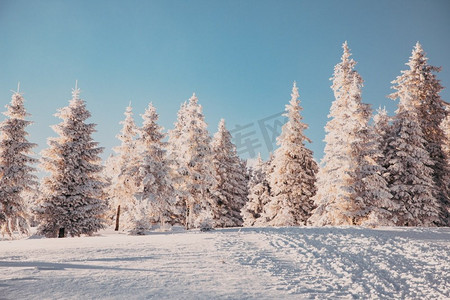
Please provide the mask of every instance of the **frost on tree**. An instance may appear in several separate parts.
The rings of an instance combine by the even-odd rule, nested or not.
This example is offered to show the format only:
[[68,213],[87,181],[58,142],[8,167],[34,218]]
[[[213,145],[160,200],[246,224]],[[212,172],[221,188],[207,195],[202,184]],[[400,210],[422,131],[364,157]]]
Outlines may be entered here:
[[212,144],[213,158],[213,164],[216,176],[216,184],[214,188],[215,194],[214,206],[212,207],[213,219],[213,227],[224,227],[241,226],[243,222],[240,213],[246,201],[247,195],[247,186],[246,167],[237,154],[235,145],[231,141],[231,135],[225,126],[225,121],[222,119],[219,124],[218,131],[214,136]]
[[378,108],[376,115],[373,117],[374,123],[373,127],[369,127],[367,122],[359,131],[361,139],[366,143],[362,155],[365,159],[359,168],[364,174],[365,179],[361,182],[364,192],[361,196],[365,203],[366,209],[369,213],[366,219],[362,221],[362,225],[374,227],[379,226],[391,226],[395,225],[393,218],[392,212],[398,209],[398,205],[393,201],[390,193],[388,184],[385,177],[387,165],[385,159],[387,148],[387,141],[390,130],[390,120],[385,109]]
[[187,108],[188,102],[183,102],[177,114],[177,120],[174,124],[174,128],[168,132],[168,137],[167,153],[171,171],[171,180],[175,191],[174,198],[175,202],[171,207],[171,216],[173,224],[186,224],[186,211],[187,191],[183,189],[183,180],[182,167],[185,163],[182,156],[182,148],[180,145],[185,142],[183,132],[187,125]]
[[211,210],[214,200],[212,188],[215,186],[215,176],[212,161],[211,139],[208,132],[201,105],[199,105],[197,97],[193,94],[188,103],[183,104],[178,115],[178,119],[174,129],[171,131],[169,140],[171,156],[175,158],[175,164],[173,167],[176,173],[175,183],[178,195],[178,207],[185,207],[185,216],[184,221],[187,229],[197,227],[201,225],[207,226],[211,220]]
[[355,75],[350,91],[351,98],[355,100],[352,106],[354,119],[360,122],[355,124],[355,139],[350,145],[351,153],[354,157],[356,167],[354,173],[353,185],[349,187],[354,201],[350,213],[353,219],[353,224],[370,226],[393,225],[390,211],[396,207],[394,202],[391,200],[392,196],[389,192],[389,188],[383,175],[385,170],[380,162],[383,157],[383,153],[381,147],[381,139],[377,135],[374,128],[369,123],[372,112],[370,106],[361,102],[361,87],[360,82]]
[[35,170],[32,166],[37,160],[29,156],[32,152],[32,148],[36,145],[27,141],[28,134],[25,129],[31,122],[24,119],[28,116],[24,106],[24,99],[18,90],[12,96],[11,103],[6,105],[7,111],[2,113],[8,118],[0,123],[1,140],[0,141],[0,230],[2,235],[12,237],[14,232],[21,234],[28,234],[29,230],[29,226],[27,221],[28,215],[28,209],[26,201],[26,193],[31,192],[36,183],[36,177],[32,174]]
[[413,103],[411,98],[402,98],[397,111],[388,140],[386,158],[388,164],[387,175],[390,191],[393,196],[392,200],[395,202],[398,207],[393,213],[392,221],[399,226],[434,226],[439,219],[440,206],[437,198],[438,190],[433,179],[433,163],[425,146],[426,142],[421,128],[419,116]]
[[440,218],[437,222],[438,225],[450,226],[450,192],[449,188],[450,176],[450,167],[448,158],[445,152],[445,134],[440,126],[448,114],[445,107],[449,104],[442,100],[439,94],[443,88],[434,73],[440,71],[440,68],[428,65],[424,50],[421,45],[417,42],[407,65],[409,69],[402,71],[402,75],[398,76],[396,80],[392,82],[396,91],[389,96],[393,99],[399,99],[401,103],[407,101],[415,106],[418,118],[425,142],[425,148],[434,164],[430,167],[433,169],[433,179],[438,189],[438,197],[441,208]]
[[243,218],[244,223],[242,224],[245,226],[256,226],[254,225],[266,226],[266,220],[261,217],[264,211],[264,206],[269,202],[270,198],[270,189],[267,177],[268,164],[263,162],[259,153],[257,158],[256,165],[250,169],[250,179],[248,183],[248,200],[242,209],[241,214]]
[[317,183],[318,191],[314,198],[317,207],[308,222],[314,225],[359,225],[367,219],[367,214],[371,211],[372,201],[385,201],[388,195],[380,173],[380,169],[376,162],[377,151],[369,136],[371,132],[368,123],[371,108],[361,102],[361,88],[363,84],[362,78],[354,69],[356,62],[352,59],[346,41],[343,46],[344,52],[340,63],[335,66],[332,87],[335,99],[331,107],[329,116],[331,119],[325,127],[327,133],[325,139],[326,144]]
[[215,178],[214,169],[212,165],[212,159],[211,138],[208,132],[201,105],[199,105],[197,97],[193,94],[189,101],[187,108],[187,125],[183,133],[186,140],[185,146],[180,148],[185,150],[182,156],[183,164],[181,168],[181,173],[184,179],[183,189],[188,193],[186,204],[187,209],[186,218],[187,229],[200,226],[207,227],[211,214],[211,207],[214,200],[212,188],[215,186]]
[[267,220],[269,225],[276,226],[283,226],[306,225],[306,221],[311,215],[312,211],[315,207],[312,198],[316,192],[316,174],[318,170],[317,164],[314,160],[312,151],[306,148],[306,143],[311,141],[303,134],[307,128],[300,113],[302,109],[300,105],[298,89],[295,82],[294,83],[290,101],[285,110],[285,115],[288,119],[287,123],[283,125],[281,134],[276,141],[279,147],[274,153],[274,157],[272,162],[273,170],[269,175],[269,181],[271,189],[271,197],[265,208],[264,218]]
[[165,137],[162,127],[158,125],[158,115],[154,107],[151,102],[143,115],[143,125],[139,130],[140,136],[138,140],[139,160],[136,160],[138,170],[138,180],[140,183],[139,189],[135,196],[139,206],[142,206],[140,214],[145,218],[149,218],[149,223],[154,223],[159,222],[161,226],[170,220],[171,213],[170,211],[174,193],[173,186],[171,180],[171,171],[167,157],[166,148],[168,143],[163,141]]
[[353,224],[353,219],[349,212],[353,210],[354,203],[353,194],[350,188],[354,183],[354,176],[356,165],[355,157],[351,153],[351,149],[350,145],[355,141],[355,134],[358,121],[352,113],[358,105],[352,97],[350,90],[356,79],[358,84],[362,86],[362,79],[354,69],[356,62],[350,58],[351,55],[346,41],[343,46],[344,51],[340,63],[336,65],[334,71],[332,88],[334,92],[335,100],[332,104],[329,115],[330,121],[326,124],[325,129],[327,133],[325,139],[326,145],[324,151],[324,157],[321,162],[321,167],[319,171],[317,185],[318,191],[315,197],[315,202],[317,207],[309,221],[314,225],[349,225]]
[[37,217],[40,222],[38,232],[48,237],[80,236],[82,234],[90,235],[104,227],[104,216],[106,209],[106,205],[101,199],[104,184],[101,180],[101,159],[98,155],[104,150],[90,137],[95,131],[95,124],[84,122],[92,115],[86,108],[85,101],[79,98],[80,91],[76,86],[72,93],[72,97],[68,106],[61,109],[54,115],[63,120],[60,124],[51,127],[60,137],[48,139],[49,148],[42,151],[42,158],[41,165],[42,169],[51,174],[43,179],[41,185],[41,196],[40,203],[37,209]]
[[139,166],[132,164],[133,160],[138,156],[137,145],[136,139],[138,131],[133,118],[131,103],[124,112],[125,118],[122,122],[121,120],[122,128],[120,132],[116,137],[122,142],[119,146],[113,148],[116,155],[109,158],[106,163],[106,168],[109,169],[109,177],[108,199],[110,211],[108,216],[115,220],[116,230],[122,227],[126,229],[130,229],[136,224],[134,216],[134,207],[136,204],[135,194],[138,192],[139,182],[138,176],[139,172]]

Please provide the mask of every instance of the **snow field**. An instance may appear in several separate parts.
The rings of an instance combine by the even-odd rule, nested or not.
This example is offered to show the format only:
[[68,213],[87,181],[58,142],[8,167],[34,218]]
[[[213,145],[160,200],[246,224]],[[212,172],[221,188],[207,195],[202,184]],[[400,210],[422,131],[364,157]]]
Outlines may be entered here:
[[0,242],[0,299],[273,299],[450,299],[450,228],[385,228],[376,230],[344,227],[304,228],[240,228],[226,229],[203,233],[198,231],[162,233],[154,233],[144,236],[134,236],[106,231],[95,237],[56,239],[32,239]]

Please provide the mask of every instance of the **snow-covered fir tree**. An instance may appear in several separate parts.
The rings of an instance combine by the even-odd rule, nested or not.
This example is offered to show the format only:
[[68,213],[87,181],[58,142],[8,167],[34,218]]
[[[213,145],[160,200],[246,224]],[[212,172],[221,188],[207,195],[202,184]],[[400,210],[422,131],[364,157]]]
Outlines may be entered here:
[[263,162],[259,153],[257,158],[256,163],[250,170],[250,179],[248,185],[248,200],[242,209],[241,214],[243,218],[244,223],[242,224],[245,226],[252,226],[256,225],[261,226],[266,226],[266,220],[261,217],[264,211],[264,206],[269,202],[270,198],[270,188],[267,176],[268,163]]
[[93,141],[91,136],[95,131],[95,123],[84,123],[91,115],[86,106],[85,101],[79,98],[80,91],[76,85],[72,93],[72,97],[68,106],[61,109],[54,115],[64,120],[51,128],[60,136],[48,139],[49,148],[42,151],[42,158],[41,167],[51,175],[43,178],[41,185],[41,196],[40,203],[37,209],[37,217],[40,222],[38,232],[49,237],[79,236],[83,234],[90,235],[104,227],[104,216],[107,205],[100,199],[104,185],[100,175],[102,168],[99,154],[104,150],[98,146],[98,142]]
[[433,163],[428,152],[425,147],[426,143],[421,127],[419,117],[411,98],[406,97],[402,97],[392,125],[391,131],[389,135],[386,154],[386,160],[388,164],[387,173],[387,178],[389,185],[391,194],[394,195],[392,199],[398,207],[393,213],[392,220],[397,226],[433,226],[439,219],[440,205],[437,197],[438,191],[433,179],[433,171],[432,167]]
[[358,93],[352,92],[352,88],[360,88],[362,84],[362,78],[354,69],[356,62],[350,58],[351,54],[346,41],[343,45],[344,52],[340,63],[336,65],[334,71],[332,88],[334,92],[335,100],[332,104],[329,115],[331,119],[325,126],[326,135],[325,140],[326,144],[320,170],[318,174],[317,186],[318,190],[314,198],[317,207],[308,222],[314,225],[353,225],[355,216],[352,212],[356,210],[355,203],[355,194],[352,188],[357,180],[356,170],[358,153],[353,153],[352,145],[356,140],[356,131],[360,128],[361,120],[354,113],[359,110],[361,105],[359,97],[353,97]]
[[211,138],[208,132],[201,105],[198,104],[198,99],[194,93],[187,104],[182,106],[183,111],[179,113],[179,119],[175,125],[175,132],[171,132],[169,141],[171,149],[177,148],[176,152],[172,150],[171,156],[177,155],[175,168],[178,177],[175,181],[178,192],[178,199],[185,202],[185,225],[187,229],[200,226],[200,223],[207,224],[205,223],[211,216],[211,209],[215,200],[212,189],[215,185],[215,176],[212,161]]
[[135,195],[138,203],[146,209],[146,214],[152,223],[159,222],[162,227],[166,221],[170,221],[171,211],[170,211],[174,195],[174,191],[171,179],[171,171],[168,160],[166,151],[167,143],[163,141],[165,135],[162,128],[157,122],[159,117],[154,106],[150,103],[144,114],[142,116],[143,120],[143,124],[139,131],[140,136],[138,140],[139,158],[139,181],[141,182],[139,192]]
[[370,105],[362,103],[360,81],[355,75],[350,91],[350,97],[355,100],[351,104],[353,119],[359,121],[355,127],[355,138],[350,145],[351,152],[350,153],[354,158],[356,167],[354,173],[353,185],[349,187],[354,201],[352,208],[349,212],[353,219],[353,224],[374,226],[385,225],[392,225],[390,210],[396,207],[394,202],[392,202],[387,183],[383,176],[384,170],[380,161],[383,156],[380,141],[375,132],[375,128],[369,124],[371,113]]
[[24,99],[18,88],[17,92],[14,92],[10,104],[6,105],[7,111],[2,113],[8,118],[0,123],[0,130],[1,134],[0,141],[0,233],[4,236],[12,237],[14,232],[21,234],[28,234],[29,230],[29,226],[27,221],[28,215],[28,207],[26,199],[26,193],[31,192],[36,183],[36,178],[33,173],[35,170],[32,166],[37,160],[31,157],[32,149],[36,145],[27,141],[28,134],[25,129],[32,122],[25,119],[28,115],[24,105]]
[[[386,162],[385,160],[387,139],[390,131],[390,119],[385,108],[379,108],[376,115],[373,117],[374,123],[370,128],[366,122],[359,132],[360,137],[366,144],[362,153],[363,162],[360,166],[360,171],[365,173],[364,180],[361,182],[364,192],[361,196],[366,203],[366,209],[369,213],[367,219],[363,220],[362,225],[370,226],[374,227],[379,226],[388,226],[395,225],[392,219],[392,212],[398,209],[398,205],[392,200],[392,196],[389,191],[389,187],[385,177],[386,175]],[[367,116],[371,113],[367,110]]]
[[231,139],[231,135],[226,128],[224,118],[219,122],[218,131],[214,136],[212,143],[213,159],[213,164],[216,176],[216,185],[214,189],[216,196],[215,207],[212,207],[213,217],[213,227],[224,227],[241,226],[243,222],[240,213],[246,201],[248,193],[247,188],[248,181],[246,175],[246,167],[237,154],[236,148]]
[[[369,125],[371,111],[369,106],[361,102],[361,89],[363,85],[363,81],[360,75],[353,69],[356,63],[352,58],[346,41],[343,46],[344,52],[340,63],[336,65],[334,71],[332,88],[334,92],[335,100],[332,104],[329,115],[332,119],[326,124],[325,153],[318,175],[318,191],[315,197],[317,207],[308,222],[314,225],[359,225],[367,221],[368,214],[377,207],[389,204],[389,194],[387,190],[386,183],[382,176],[382,169],[377,160],[381,154],[373,132]],[[377,220],[373,215],[371,225]]]
[[429,155],[432,161],[433,177],[435,183],[438,188],[438,197],[441,207],[440,217],[436,224],[446,226],[450,226],[450,167],[447,156],[444,150],[445,139],[445,135],[440,125],[448,113],[445,108],[449,104],[442,100],[439,94],[443,88],[434,73],[440,71],[440,68],[428,65],[426,54],[418,41],[407,64],[409,69],[402,71],[402,75],[398,76],[396,80],[392,82],[396,91],[389,96],[393,99],[400,99],[400,103],[407,101],[416,107],[418,118],[425,142],[425,148]]
[[268,219],[268,224],[274,226],[284,226],[305,225],[307,220],[311,215],[314,205],[312,198],[316,194],[316,189],[315,185],[318,168],[317,164],[314,160],[312,151],[307,148],[305,144],[310,141],[303,132],[308,128],[302,120],[298,89],[295,82],[292,89],[291,99],[285,110],[285,115],[288,119],[287,123],[283,125],[281,134],[277,140],[279,147],[275,152],[272,163],[274,171],[269,174],[269,179],[271,190],[271,196],[270,201],[265,207],[264,218]]
[[182,188],[184,179],[181,169],[185,163],[182,154],[182,149],[179,145],[185,142],[184,140],[185,137],[183,132],[187,126],[187,108],[188,102],[183,102],[177,114],[177,119],[174,124],[174,128],[168,132],[168,138],[167,153],[171,171],[171,180],[175,191],[174,198],[175,202],[171,207],[172,224],[186,224],[186,204],[188,195],[186,190]]
[[135,223],[134,212],[136,203],[135,194],[139,192],[139,187],[140,181],[138,177],[139,173],[139,165],[133,162],[139,154],[137,148],[137,142],[136,142],[138,131],[134,121],[131,103],[124,111],[125,119],[119,123],[123,125],[120,132],[116,137],[121,141],[120,145],[113,148],[116,155],[109,158],[106,163],[109,174],[108,200],[110,209],[109,217],[115,220],[116,230],[120,228],[127,229],[131,229]]

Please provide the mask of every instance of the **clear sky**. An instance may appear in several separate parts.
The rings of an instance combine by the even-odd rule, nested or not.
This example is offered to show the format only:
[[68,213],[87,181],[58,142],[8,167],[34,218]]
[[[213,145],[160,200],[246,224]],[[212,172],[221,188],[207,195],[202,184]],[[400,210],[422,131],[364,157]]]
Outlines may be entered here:
[[[279,114],[289,100],[293,81],[298,83],[305,122],[310,125],[307,134],[313,142],[309,147],[314,151],[315,158],[321,160],[323,153],[324,127],[333,97],[329,79],[342,54],[341,44],[347,40],[357,63],[357,69],[364,79],[363,100],[375,107],[385,105],[392,115],[396,104],[385,96],[391,92],[390,83],[404,69],[416,41],[420,41],[428,55],[430,64],[444,67],[439,76],[444,86],[450,87],[450,1],[383,0],[379,1],[286,1],[239,0],[215,1],[209,0],[187,1],[176,0],[162,1],[88,1],[48,0],[44,1],[0,0],[0,97],[2,106],[8,103],[19,80],[33,124],[29,128],[30,140],[38,144],[37,153],[46,146],[46,138],[57,135],[48,127],[61,121],[53,116],[57,109],[67,105],[76,79],[93,117],[89,121],[99,124],[94,138],[105,148],[105,158],[119,142],[115,137],[119,130],[125,108],[131,100],[137,122],[150,100],[160,113],[160,124],[171,130],[179,106],[195,92],[203,108],[211,133],[215,132],[220,118],[225,118],[229,130],[242,126],[234,134],[253,141],[256,152],[262,152],[264,159],[272,146],[265,139],[262,129],[269,133],[280,124]],[[243,158],[254,155],[245,147],[239,146]],[[445,101],[450,101],[450,90],[444,90],[441,94]]]

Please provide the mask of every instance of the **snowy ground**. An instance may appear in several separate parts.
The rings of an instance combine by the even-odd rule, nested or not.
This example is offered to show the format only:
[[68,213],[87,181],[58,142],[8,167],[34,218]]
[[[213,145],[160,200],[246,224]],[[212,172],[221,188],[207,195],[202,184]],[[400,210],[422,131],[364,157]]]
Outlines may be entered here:
[[358,228],[253,228],[217,230],[205,233],[197,231],[187,232],[155,233],[145,236],[133,236],[111,232],[104,232],[94,237],[55,239],[31,239],[12,241],[0,241],[0,299],[326,299],[450,299],[450,229],[390,228],[373,230]]

